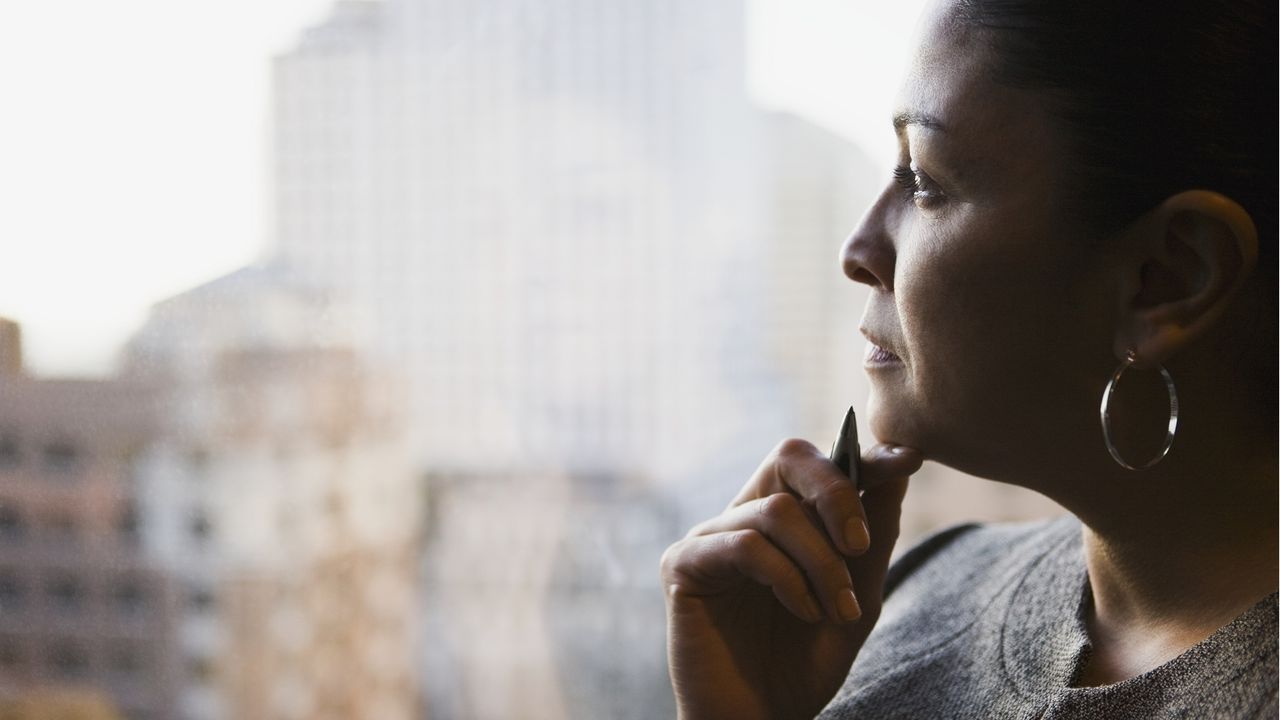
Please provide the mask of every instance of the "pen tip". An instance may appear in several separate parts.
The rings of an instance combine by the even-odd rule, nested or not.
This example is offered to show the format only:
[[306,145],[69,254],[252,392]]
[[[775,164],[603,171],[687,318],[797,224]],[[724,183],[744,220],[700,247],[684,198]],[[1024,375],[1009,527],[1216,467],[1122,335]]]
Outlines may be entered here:
[[842,436],[847,436],[851,424],[855,422],[854,406],[850,406],[847,412],[841,427],[840,434]]

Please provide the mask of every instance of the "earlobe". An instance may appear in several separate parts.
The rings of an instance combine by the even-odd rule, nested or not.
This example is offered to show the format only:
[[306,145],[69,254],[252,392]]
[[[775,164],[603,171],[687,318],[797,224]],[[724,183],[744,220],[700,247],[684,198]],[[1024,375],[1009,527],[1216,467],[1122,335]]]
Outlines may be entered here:
[[1114,349],[1121,359],[1128,350],[1134,350],[1144,363],[1162,363],[1196,340],[1216,324],[1255,270],[1258,254],[1257,229],[1251,217],[1238,203],[1214,191],[1192,190],[1171,196],[1145,216],[1129,239],[1132,248],[1122,289],[1123,306]]

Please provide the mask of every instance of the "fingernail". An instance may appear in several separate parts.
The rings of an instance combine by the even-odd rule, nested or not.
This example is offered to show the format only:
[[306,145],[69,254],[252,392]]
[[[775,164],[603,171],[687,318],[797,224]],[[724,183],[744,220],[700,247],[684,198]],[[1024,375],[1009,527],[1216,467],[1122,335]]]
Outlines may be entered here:
[[844,532],[844,538],[847,546],[851,551],[860,553],[865,551],[869,548],[870,542],[869,531],[865,522],[861,517],[855,516],[846,521]]
[[838,613],[842,620],[849,622],[859,619],[861,616],[861,610],[853,591],[850,589],[845,589],[838,594],[836,604]]

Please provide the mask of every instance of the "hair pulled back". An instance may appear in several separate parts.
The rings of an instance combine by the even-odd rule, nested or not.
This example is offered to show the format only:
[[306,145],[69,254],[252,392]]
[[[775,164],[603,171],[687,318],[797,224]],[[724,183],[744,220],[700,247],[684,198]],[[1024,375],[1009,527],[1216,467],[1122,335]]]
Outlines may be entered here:
[[963,27],[982,30],[994,56],[993,78],[998,82],[1043,93],[1053,114],[1064,123],[1073,157],[1066,176],[1070,217],[1101,242],[1170,196],[1189,189],[1213,190],[1235,200],[1251,215],[1258,232],[1260,297],[1255,298],[1252,331],[1241,347],[1260,384],[1274,388],[1276,368],[1277,210],[1277,4],[1272,0],[1188,0],[1089,2],[1074,0],[955,0],[955,20]]
[[1277,6],[1270,0],[1165,0],[1161,2],[1080,2],[1076,0],[957,0],[957,18],[962,25],[988,30],[996,58],[995,79],[1008,85],[1046,91],[1059,118],[1064,120],[1072,136],[1076,160],[1074,210],[1094,230],[1105,233],[1119,229],[1172,194],[1189,189],[1212,189],[1240,203],[1255,221],[1268,266],[1275,261],[1277,188]]

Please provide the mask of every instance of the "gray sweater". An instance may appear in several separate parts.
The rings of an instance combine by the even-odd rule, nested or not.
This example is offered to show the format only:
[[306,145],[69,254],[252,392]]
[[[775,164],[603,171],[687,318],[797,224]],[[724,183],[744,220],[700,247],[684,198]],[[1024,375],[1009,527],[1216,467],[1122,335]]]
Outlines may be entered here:
[[1081,526],[1069,515],[1054,521],[1004,526],[960,526],[935,535],[906,553],[890,570],[883,613],[837,696],[820,715],[823,720],[912,718],[939,719],[1268,718],[1277,718],[1277,594],[1272,594],[1179,657],[1147,673],[1106,687],[1076,688],[1071,686],[1091,651],[1083,619],[1091,601],[1081,546]]

